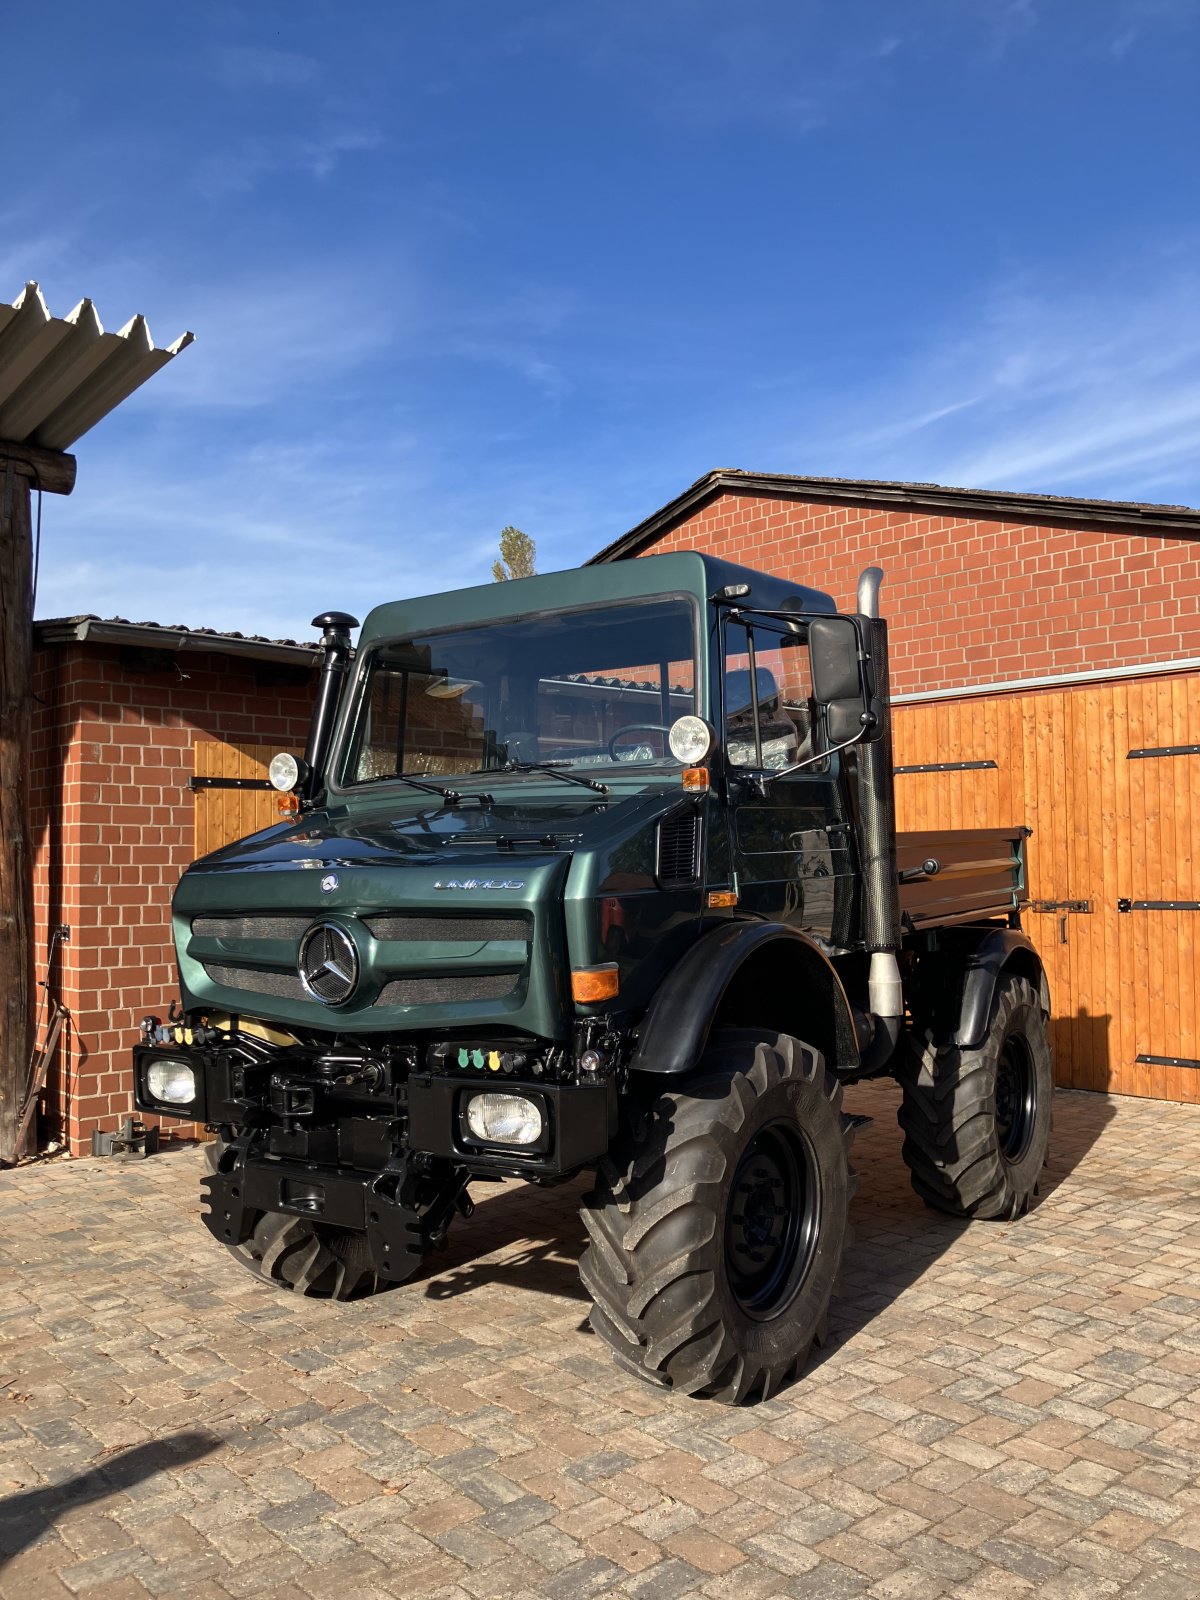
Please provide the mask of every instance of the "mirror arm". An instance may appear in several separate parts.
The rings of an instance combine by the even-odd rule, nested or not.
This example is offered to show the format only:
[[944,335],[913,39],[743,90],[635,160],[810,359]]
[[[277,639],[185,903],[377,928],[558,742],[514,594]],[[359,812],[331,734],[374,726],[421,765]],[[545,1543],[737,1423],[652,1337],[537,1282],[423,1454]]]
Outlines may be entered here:
[[827,750],[819,752],[787,768],[762,772],[762,784],[764,791],[767,783],[793,774],[828,758],[861,742],[869,731],[875,720],[871,717],[854,737]]

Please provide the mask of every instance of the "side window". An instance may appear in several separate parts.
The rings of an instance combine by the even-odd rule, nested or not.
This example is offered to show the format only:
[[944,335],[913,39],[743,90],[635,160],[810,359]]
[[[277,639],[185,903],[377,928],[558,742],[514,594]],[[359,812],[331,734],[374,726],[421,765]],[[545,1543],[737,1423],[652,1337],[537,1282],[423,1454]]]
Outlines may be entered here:
[[[759,624],[751,628],[740,622],[728,624],[725,671],[726,751],[731,766],[779,771],[811,758],[819,748],[808,651],[805,638]],[[812,771],[828,771],[828,759],[813,763]],[[751,672],[751,639],[753,643],[754,668]],[[757,706],[757,743],[755,723]]]

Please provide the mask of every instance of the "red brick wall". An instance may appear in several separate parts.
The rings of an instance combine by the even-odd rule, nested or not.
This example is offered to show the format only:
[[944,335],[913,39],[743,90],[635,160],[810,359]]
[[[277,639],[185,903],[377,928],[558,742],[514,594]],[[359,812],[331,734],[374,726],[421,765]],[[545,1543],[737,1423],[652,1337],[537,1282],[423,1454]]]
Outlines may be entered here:
[[302,746],[307,731],[312,689],[257,682],[254,663],[236,658],[180,654],[178,672],[127,672],[115,647],[41,648],[36,654],[32,789],[35,883],[37,976],[44,977],[48,929],[60,920],[71,924],[71,938],[57,963],[55,988],[73,1015],[47,1099],[48,1122],[67,1136],[74,1154],[89,1150],[93,1128],[112,1130],[132,1108],[129,1053],[140,1017],[149,1011],[164,1016],[175,991],[175,959],[168,926],[172,889],[193,856],[193,797],[187,788],[197,739]]
[[866,565],[880,564],[887,572],[882,604],[889,621],[895,694],[1200,656],[1200,542],[1057,527],[966,520],[912,512],[723,493],[639,554],[694,548],[831,592],[841,608],[852,608],[858,575]]

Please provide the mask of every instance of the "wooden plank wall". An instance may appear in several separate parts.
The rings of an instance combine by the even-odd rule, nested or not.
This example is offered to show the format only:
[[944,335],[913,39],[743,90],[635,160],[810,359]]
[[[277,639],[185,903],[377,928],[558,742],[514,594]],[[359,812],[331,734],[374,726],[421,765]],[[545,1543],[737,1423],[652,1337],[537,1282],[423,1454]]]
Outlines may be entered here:
[[995,770],[896,775],[898,825],[901,829],[991,826],[1025,822],[1035,831],[1029,843],[1030,895],[1033,900],[1087,900],[1091,913],[1027,912],[1024,920],[1047,965],[1053,1000],[1052,1036],[1058,1082],[1076,1087],[1188,1102],[1200,1102],[1200,1069],[1137,1063],[1138,1054],[1200,1059],[1196,934],[1200,911],[1118,912],[1117,900],[1200,900],[1200,754],[1129,760],[1130,749],[1200,744],[1200,674],[1177,675],[896,707],[895,764],[995,760]]
[[[279,796],[275,790],[201,789],[194,794],[194,856],[198,858],[229,843],[280,821]],[[277,745],[235,745],[213,740],[200,740],[194,745],[194,774],[198,777],[266,778],[269,762],[282,748]],[[298,756],[303,753],[298,749],[292,752]]]

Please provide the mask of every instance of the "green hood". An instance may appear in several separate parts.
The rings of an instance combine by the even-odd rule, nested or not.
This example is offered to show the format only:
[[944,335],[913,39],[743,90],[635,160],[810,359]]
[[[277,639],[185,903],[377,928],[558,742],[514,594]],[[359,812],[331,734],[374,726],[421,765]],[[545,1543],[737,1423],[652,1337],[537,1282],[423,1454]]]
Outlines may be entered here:
[[[668,779],[623,795],[570,794],[533,776],[499,784],[494,806],[454,806],[390,791],[255,834],[195,863],[181,879],[174,901],[174,924],[185,1007],[250,1016],[316,1032],[363,1033],[493,1028],[547,1038],[565,1038],[578,1011],[569,996],[569,968],[614,959],[622,966],[622,1004],[638,1004],[642,960],[664,935],[683,948],[699,917],[700,887],[664,892],[655,879],[655,827],[662,815],[693,803]],[[323,1004],[302,981],[297,963],[306,934],[323,921],[351,940],[358,970],[352,993],[342,1005]]]

